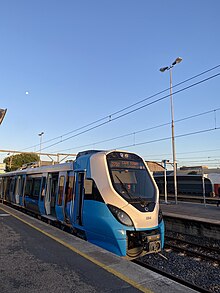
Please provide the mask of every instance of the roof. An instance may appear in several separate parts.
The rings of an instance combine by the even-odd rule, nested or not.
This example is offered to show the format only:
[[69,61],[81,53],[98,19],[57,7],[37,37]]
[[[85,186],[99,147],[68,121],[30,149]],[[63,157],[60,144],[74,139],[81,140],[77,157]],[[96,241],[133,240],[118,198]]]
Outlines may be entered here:
[[164,171],[164,167],[160,164],[156,162],[150,161],[146,161],[147,164],[151,172],[162,171]]

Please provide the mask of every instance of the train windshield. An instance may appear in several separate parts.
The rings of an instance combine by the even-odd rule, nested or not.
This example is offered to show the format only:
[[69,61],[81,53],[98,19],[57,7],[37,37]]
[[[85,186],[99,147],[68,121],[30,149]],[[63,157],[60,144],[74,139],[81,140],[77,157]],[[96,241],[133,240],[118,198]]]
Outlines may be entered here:
[[110,174],[113,185],[115,190],[124,198],[129,202],[135,201],[144,200],[148,202],[156,202],[155,195],[155,187],[153,183],[152,178],[146,168],[141,158],[134,154],[114,152],[107,155],[107,160]]

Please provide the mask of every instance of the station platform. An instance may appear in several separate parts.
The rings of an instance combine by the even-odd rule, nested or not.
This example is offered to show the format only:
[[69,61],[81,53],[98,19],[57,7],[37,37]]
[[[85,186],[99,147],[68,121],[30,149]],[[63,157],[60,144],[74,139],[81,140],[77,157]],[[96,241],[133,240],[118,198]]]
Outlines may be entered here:
[[165,292],[174,293],[197,292],[167,278],[137,265],[76,237],[41,221],[0,203],[0,292],[4,293],[8,292],[25,293],[45,292],[49,293],[90,292],[136,292],[159,293]]
[[165,225],[166,232],[174,232],[183,234],[199,238],[206,238],[210,243],[214,241],[215,244],[220,243],[220,208],[215,205],[207,204],[183,202],[177,202],[177,204],[173,202],[166,203],[161,202],[160,205],[164,217]]
[[195,203],[183,202],[181,201],[176,203],[171,201],[171,202],[166,203],[161,201],[160,206],[162,210],[164,216],[175,216],[179,218],[185,218],[194,220],[198,220],[202,222],[207,222],[220,225],[220,208],[215,205],[200,203]]

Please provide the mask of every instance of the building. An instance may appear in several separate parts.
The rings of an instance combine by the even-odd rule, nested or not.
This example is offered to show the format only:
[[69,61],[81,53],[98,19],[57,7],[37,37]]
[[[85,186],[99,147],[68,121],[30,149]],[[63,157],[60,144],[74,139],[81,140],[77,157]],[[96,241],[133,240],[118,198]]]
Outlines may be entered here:
[[151,161],[146,161],[147,164],[151,172],[164,172],[164,168],[160,163]]

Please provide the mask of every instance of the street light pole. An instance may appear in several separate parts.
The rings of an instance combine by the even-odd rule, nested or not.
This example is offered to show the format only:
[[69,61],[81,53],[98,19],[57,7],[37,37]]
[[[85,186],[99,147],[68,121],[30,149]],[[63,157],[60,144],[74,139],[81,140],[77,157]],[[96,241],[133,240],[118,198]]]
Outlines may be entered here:
[[172,138],[172,145],[173,161],[174,179],[174,186],[175,202],[177,205],[177,173],[176,158],[175,141],[174,123],[174,109],[173,104],[172,87],[172,66],[169,71],[170,73],[170,94],[171,112],[171,117],[172,123],[171,121]]
[[171,112],[171,120],[172,140],[172,148],[173,162],[174,180],[174,186],[175,202],[177,205],[177,169],[176,158],[175,141],[174,122],[174,109],[173,105],[172,86],[172,69],[174,66],[182,61],[182,57],[178,57],[171,65],[166,67],[160,68],[161,73],[162,72],[166,72],[164,71],[169,70],[170,76],[170,94]]
[[[37,135],[40,136],[40,155],[41,155],[42,141],[42,137],[44,133],[45,132],[42,132]],[[41,157],[40,160],[39,165],[41,165]]]
[[168,204],[167,197],[167,176],[166,175],[167,171],[167,167],[166,166],[167,162],[169,162],[169,160],[165,160],[161,161],[164,163],[164,193],[165,203]]

